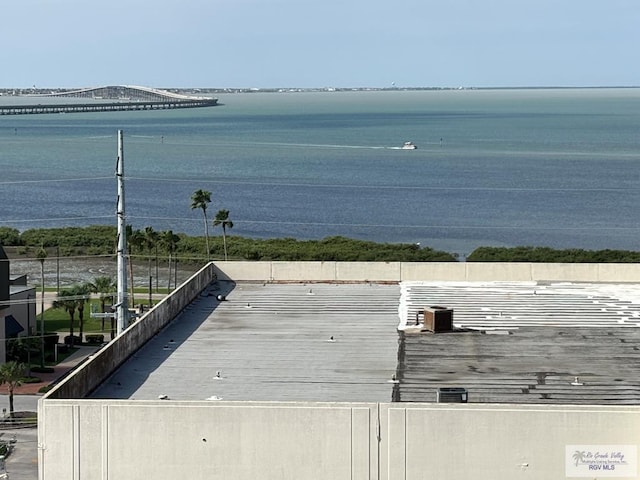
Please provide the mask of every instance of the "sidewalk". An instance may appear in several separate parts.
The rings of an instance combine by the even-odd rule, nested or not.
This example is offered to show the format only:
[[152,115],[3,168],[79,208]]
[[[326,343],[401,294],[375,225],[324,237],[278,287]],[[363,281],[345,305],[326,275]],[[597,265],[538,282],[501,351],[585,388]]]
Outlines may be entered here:
[[[101,348],[100,346],[79,346],[77,350],[62,362],[53,367],[55,372],[49,373],[31,373],[42,380],[37,383],[22,384],[14,389],[14,395],[38,395],[41,388],[51,384],[62,377],[81,363],[88,357]],[[0,387],[0,393],[5,393],[6,385]]]
[[[101,346],[79,346],[77,350],[62,362],[56,365],[53,373],[44,373],[32,372],[32,376],[40,378],[41,382],[24,384],[14,389],[14,395],[40,395],[39,390],[43,387],[47,386],[61,378],[91,355],[101,348]],[[44,295],[44,310],[51,308],[53,302],[57,297],[56,292],[47,291]],[[36,315],[39,316],[42,310],[41,308],[43,303],[38,292],[38,297],[36,303]],[[152,293],[153,300],[161,300],[167,296],[163,293]],[[0,395],[8,393],[6,390],[6,385],[0,385]],[[139,298],[144,300],[148,300],[148,295],[138,294]],[[59,333],[61,337],[67,333],[63,333]]]

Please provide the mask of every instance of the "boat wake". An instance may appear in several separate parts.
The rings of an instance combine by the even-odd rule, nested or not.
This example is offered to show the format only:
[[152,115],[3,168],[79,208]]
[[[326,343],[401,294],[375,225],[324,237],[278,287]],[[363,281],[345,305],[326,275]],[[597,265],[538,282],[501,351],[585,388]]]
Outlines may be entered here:
[[363,145],[326,144],[295,143],[257,142],[247,142],[242,145],[270,146],[300,148],[315,148],[322,149],[320,148],[333,149],[358,149],[381,150],[401,150],[406,148],[402,146],[385,146]]

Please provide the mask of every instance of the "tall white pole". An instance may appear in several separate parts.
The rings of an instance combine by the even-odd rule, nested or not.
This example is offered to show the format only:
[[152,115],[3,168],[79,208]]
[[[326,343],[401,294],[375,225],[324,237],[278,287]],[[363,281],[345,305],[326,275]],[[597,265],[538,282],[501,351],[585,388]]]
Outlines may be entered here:
[[128,326],[128,317],[129,313],[128,306],[127,281],[127,253],[126,230],[125,203],[124,176],[124,157],[123,134],[123,130],[118,130],[118,150],[116,170],[117,188],[117,233],[118,237],[117,256],[117,301],[116,305],[117,335],[121,334]]

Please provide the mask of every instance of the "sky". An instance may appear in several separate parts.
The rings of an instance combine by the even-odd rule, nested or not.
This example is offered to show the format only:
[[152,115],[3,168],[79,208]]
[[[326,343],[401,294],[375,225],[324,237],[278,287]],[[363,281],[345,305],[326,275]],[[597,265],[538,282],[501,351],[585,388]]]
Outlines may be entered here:
[[118,84],[169,87],[264,88],[394,87],[640,86],[640,0],[186,0],[92,0],[12,0],[0,6],[0,88],[85,87]]

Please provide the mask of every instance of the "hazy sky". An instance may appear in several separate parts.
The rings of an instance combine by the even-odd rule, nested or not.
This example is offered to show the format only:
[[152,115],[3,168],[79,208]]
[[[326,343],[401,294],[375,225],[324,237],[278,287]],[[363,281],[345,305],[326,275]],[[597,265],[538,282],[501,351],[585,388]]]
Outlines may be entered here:
[[640,85],[640,0],[172,0],[93,0],[17,0],[2,2],[0,9],[0,87],[74,87],[113,84],[130,84],[163,87],[336,87],[439,86],[597,86]]

